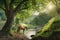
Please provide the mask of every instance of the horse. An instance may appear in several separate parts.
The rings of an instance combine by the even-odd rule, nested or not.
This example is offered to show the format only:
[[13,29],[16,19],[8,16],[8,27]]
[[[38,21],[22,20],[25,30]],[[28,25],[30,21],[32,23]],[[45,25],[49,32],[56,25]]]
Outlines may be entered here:
[[17,32],[20,32],[20,30],[23,30],[23,33],[24,35],[24,31],[28,28],[25,26],[18,26]]

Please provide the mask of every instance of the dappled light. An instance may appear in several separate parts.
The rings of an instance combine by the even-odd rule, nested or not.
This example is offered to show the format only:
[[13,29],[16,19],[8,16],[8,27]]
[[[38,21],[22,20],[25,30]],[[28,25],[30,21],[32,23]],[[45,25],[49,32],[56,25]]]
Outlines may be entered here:
[[60,0],[0,0],[0,40],[60,40]]
[[39,14],[39,12],[37,11],[33,11],[33,13],[32,11],[33,15],[38,16]]
[[51,2],[50,1],[47,5],[47,9],[50,10],[52,10],[57,7]]

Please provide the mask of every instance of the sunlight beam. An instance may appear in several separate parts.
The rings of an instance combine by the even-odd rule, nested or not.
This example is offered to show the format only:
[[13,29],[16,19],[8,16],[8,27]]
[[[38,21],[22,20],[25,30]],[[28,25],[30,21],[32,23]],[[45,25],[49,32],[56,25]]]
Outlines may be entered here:
[[47,9],[50,10],[51,10],[55,8],[55,6],[51,1],[49,4],[48,2]]
[[33,15],[38,16],[39,14],[39,12],[37,11],[33,11]]

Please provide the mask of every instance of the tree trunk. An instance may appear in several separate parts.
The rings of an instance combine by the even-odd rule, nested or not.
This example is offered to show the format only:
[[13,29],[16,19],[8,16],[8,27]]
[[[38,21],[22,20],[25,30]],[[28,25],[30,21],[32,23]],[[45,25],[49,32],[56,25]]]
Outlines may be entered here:
[[[10,33],[10,28],[12,27],[13,19],[14,21],[14,16],[12,17],[8,17],[5,24],[2,29],[1,32],[3,35],[9,35]],[[11,16],[11,15],[10,14],[10,16]]]

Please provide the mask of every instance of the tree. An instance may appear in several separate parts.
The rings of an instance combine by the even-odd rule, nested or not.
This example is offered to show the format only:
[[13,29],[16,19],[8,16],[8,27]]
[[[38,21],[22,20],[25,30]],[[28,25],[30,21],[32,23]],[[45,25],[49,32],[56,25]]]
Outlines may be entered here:
[[12,23],[16,14],[20,11],[24,9],[26,9],[30,6],[26,4],[31,4],[31,1],[33,0],[0,0],[0,8],[4,10],[5,12],[6,17],[7,19],[5,24],[1,31],[1,34],[5,34],[6,35],[10,34],[10,29],[12,25]]
[[[0,0],[0,8],[4,10],[5,12],[5,13],[7,19],[5,24],[1,31],[2,34],[6,34],[4,35],[11,33],[9,32],[12,25],[12,23],[16,14],[20,11],[24,9],[26,9],[30,7],[30,8],[34,8],[35,9],[36,8],[37,10],[39,5],[40,7],[40,4],[44,4],[46,1],[47,0],[42,1],[44,0]],[[38,5],[38,6],[37,7],[37,5]],[[3,32],[2,33],[2,31],[3,31]]]

